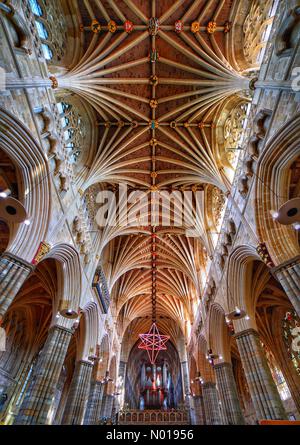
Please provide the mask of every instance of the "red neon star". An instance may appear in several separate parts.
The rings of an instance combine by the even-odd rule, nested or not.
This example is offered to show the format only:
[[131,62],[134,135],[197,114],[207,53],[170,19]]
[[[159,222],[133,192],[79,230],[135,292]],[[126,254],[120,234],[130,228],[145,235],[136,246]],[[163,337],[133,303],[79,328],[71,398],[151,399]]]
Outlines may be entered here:
[[139,349],[143,349],[147,351],[149,358],[151,364],[155,364],[157,356],[161,350],[166,350],[167,348],[165,344],[170,338],[170,336],[162,335],[161,336],[155,323],[153,323],[148,333],[146,334],[139,334],[141,342],[138,346]]

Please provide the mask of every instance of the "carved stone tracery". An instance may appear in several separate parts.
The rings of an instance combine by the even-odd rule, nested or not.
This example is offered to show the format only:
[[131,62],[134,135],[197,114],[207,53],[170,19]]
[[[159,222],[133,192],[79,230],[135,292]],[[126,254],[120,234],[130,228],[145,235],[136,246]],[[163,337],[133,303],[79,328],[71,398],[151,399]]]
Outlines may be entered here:
[[256,0],[252,2],[251,8],[243,26],[244,36],[244,45],[243,49],[245,57],[251,66],[256,66],[258,62],[259,55],[261,48],[266,45],[265,38],[265,33],[266,29],[271,22],[272,24],[273,17],[269,17],[273,7],[274,0],[267,0],[263,2],[259,0]]
[[244,126],[247,114],[248,102],[243,102],[233,109],[226,120],[224,126],[224,146],[227,153],[227,158],[232,165],[235,165],[239,153],[237,150],[233,150],[239,146],[239,145],[244,132]]

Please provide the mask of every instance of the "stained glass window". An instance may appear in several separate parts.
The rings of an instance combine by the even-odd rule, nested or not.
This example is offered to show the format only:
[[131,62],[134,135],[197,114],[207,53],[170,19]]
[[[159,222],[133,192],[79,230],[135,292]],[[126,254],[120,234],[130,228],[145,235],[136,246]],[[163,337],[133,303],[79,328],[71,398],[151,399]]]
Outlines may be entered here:
[[279,393],[282,400],[286,400],[292,397],[289,389],[287,385],[281,370],[274,366],[271,370],[272,375],[276,385]]
[[59,102],[58,104],[57,102],[57,107],[60,114],[60,115],[64,115],[64,113],[72,108],[72,106],[71,105],[64,102]]
[[53,53],[49,46],[47,44],[43,44],[41,45],[43,53],[43,54],[46,60],[51,60],[53,57]]
[[281,371],[278,367],[274,357],[272,353],[268,347],[263,343],[262,344],[263,348],[264,348],[268,364],[274,381],[278,390],[280,397],[283,401],[288,399],[291,398],[291,394],[289,388],[283,375]]
[[300,376],[300,321],[295,311],[287,311],[282,322],[283,336],[286,347],[290,357],[297,371]]
[[37,16],[42,16],[43,14],[42,8],[37,0],[31,0],[29,1],[30,7],[33,13]]
[[49,36],[49,34],[44,24],[42,23],[38,20],[35,21],[35,22],[38,32],[39,37],[42,39],[47,40]]

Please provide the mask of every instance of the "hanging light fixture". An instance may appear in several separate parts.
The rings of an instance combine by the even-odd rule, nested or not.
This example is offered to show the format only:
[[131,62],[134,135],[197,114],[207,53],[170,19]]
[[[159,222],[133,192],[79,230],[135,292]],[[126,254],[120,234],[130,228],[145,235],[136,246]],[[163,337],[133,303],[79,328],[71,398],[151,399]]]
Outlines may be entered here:
[[154,321],[148,333],[144,334],[139,334],[139,339],[140,337],[141,342],[138,346],[139,349],[143,349],[147,351],[149,358],[151,364],[155,364],[158,355],[161,350],[167,350],[166,343],[170,338],[170,336],[160,334],[155,322]]
[[212,350],[213,349],[209,349],[206,356],[207,359],[212,366],[214,366],[214,361],[220,358],[218,354],[214,354]]
[[105,376],[102,380],[101,382],[102,384],[106,384],[110,382],[113,382],[113,379],[109,377],[109,371],[106,371]]
[[236,320],[244,318],[246,316],[246,312],[242,309],[240,309],[237,305],[234,310],[235,311],[229,312],[231,313],[226,314],[226,318],[231,321],[232,320]]
[[[139,350],[140,349],[146,350],[151,364],[155,364],[158,355],[160,351],[167,349],[166,344],[171,337],[167,335],[161,335],[156,324],[156,280],[155,271],[153,269],[152,278],[152,291],[151,295],[152,309],[152,324],[148,333],[140,334],[139,335],[141,342],[138,346]],[[155,234],[155,226],[152,230],[153,232],[151,237],[152,239],[152,257],[154,252],[157,258],[157,254],[155,250],[156,235]],[[154,269],[156,268],[156,262],[152,264]]]
[[9,191],[2,191],[0,198],[0,219],[5,221],[9,223],[21,223],[30,224],[26,210],[22,203],[18,200],[10,196],[9,195]]
[[278,210],[279,211],[273,210],[270,211],[270,212],[272,216],[276,221],[282,225],[296,225],[300,224],[300,198],[298,197],[289,200],[282,205]]
[[231,301],[229,303],[229,308],[234,306],[233,305],[235,304],[234,310],[226,314],[225,315],[225,320],[229,327],[232,323],[232,321],[241,319],[247,316],[246,311],[238,306],[236,304],[230,290],[228,282],[228,272],[226,275],[226,282],[227,292],[229,297]]
[[70,319],[77,319],[79,314],[74,310],[70,308],[62,308],[64,309],[60,310],[60,314],[65,318]]

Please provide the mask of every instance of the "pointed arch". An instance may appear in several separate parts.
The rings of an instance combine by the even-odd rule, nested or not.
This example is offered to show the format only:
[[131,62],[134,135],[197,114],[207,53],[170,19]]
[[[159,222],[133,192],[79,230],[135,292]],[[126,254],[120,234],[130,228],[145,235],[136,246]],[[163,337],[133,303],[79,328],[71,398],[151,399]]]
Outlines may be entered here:
[[79,255],[76,249],[69,244],[62,243],[54,246],[50,251],[43,259],[43,261],[51,257],[57,261],[58,269],[57,273],[58,277],[58,301],[57,299],[54,315],[59,309],[61,305],[65,306],[72,310],[78,312],[82,293],[82,274]]
[[254,247],[247,245],[241,245],[232,251],[228,260],[228,266],[226,278],[227,290],[226,288],[227,298],[227,305],[226,310],[229,312],[233,310],[237,306],[245,310],[249,309],[249,294],[251,287],[250,283],[246,283],[249,277],[247,273],[247,268],[252,261],[257,260],[261,260]]
[[26,210],[31,223],[29,226],[24,224],[14,224],[11,231],[12,235],[8,246],[7,251],[25,260],[30,263],[34,257],[38,249],[40,242],[44,240],[46,236],[48,228],[51,208],[50,199],[50,173],[47,159],[41,147],[36,141],[30,131],[17,119],[10,113],[2,108],[0,108],[0,147],[12,160],[18,169],[21,177],[19,183],[20,188],[19,193],[19,198]]
[[80,339],[80,344],[78,349],[79,359],[88,360],[93,360],[94,357],[96,357],[99,325],[99,309],[96,303],[90,301],[84,308],[82,312],[84,320],[82,335]]
[[[258,233],[261,240],[265,241],[271,257],[275,265],[279,265],[284,262],[299,255],[300,251],[297,241],[297,235],[295,230],[290,226],[285,226],[278,223],[271,215],[271,210],[278,210],[289,198],[288,188],[289,186],[289,171],[292,164],[299,155],[300,121],[300,113],[298,113],[281,128],[270,140],[266,145],[258,163],[256,178],[256,189],[255,198],[257,202],[255,215]],[[278,239],[286,241],[278,243]]]
[[101,341],[100,345],[98,349],[98,359],[97,376],[97,380],[102,380],[105,376],[107,369],[108,371],[109,355],[109,342],[108,335],[105,333],[102,338]]
[[206,360],[206,356],[208,349],[207,342],[204,336],[200,335],[198,338],[197,358],[198,360],[198,368],[199,370],[204,383],[209,382],[213,382],[215,381],[215,377],[214,373],[213,368],[209,363],[207,359]]
[[214,353],[219,355],[224,358],[219,360],[229,362],[230,360],[230,339],[227,325],[225,319],[225,311],[219,304],[215,303],[211,305],[208,317],[209,321],[208,322],[209,344]]

